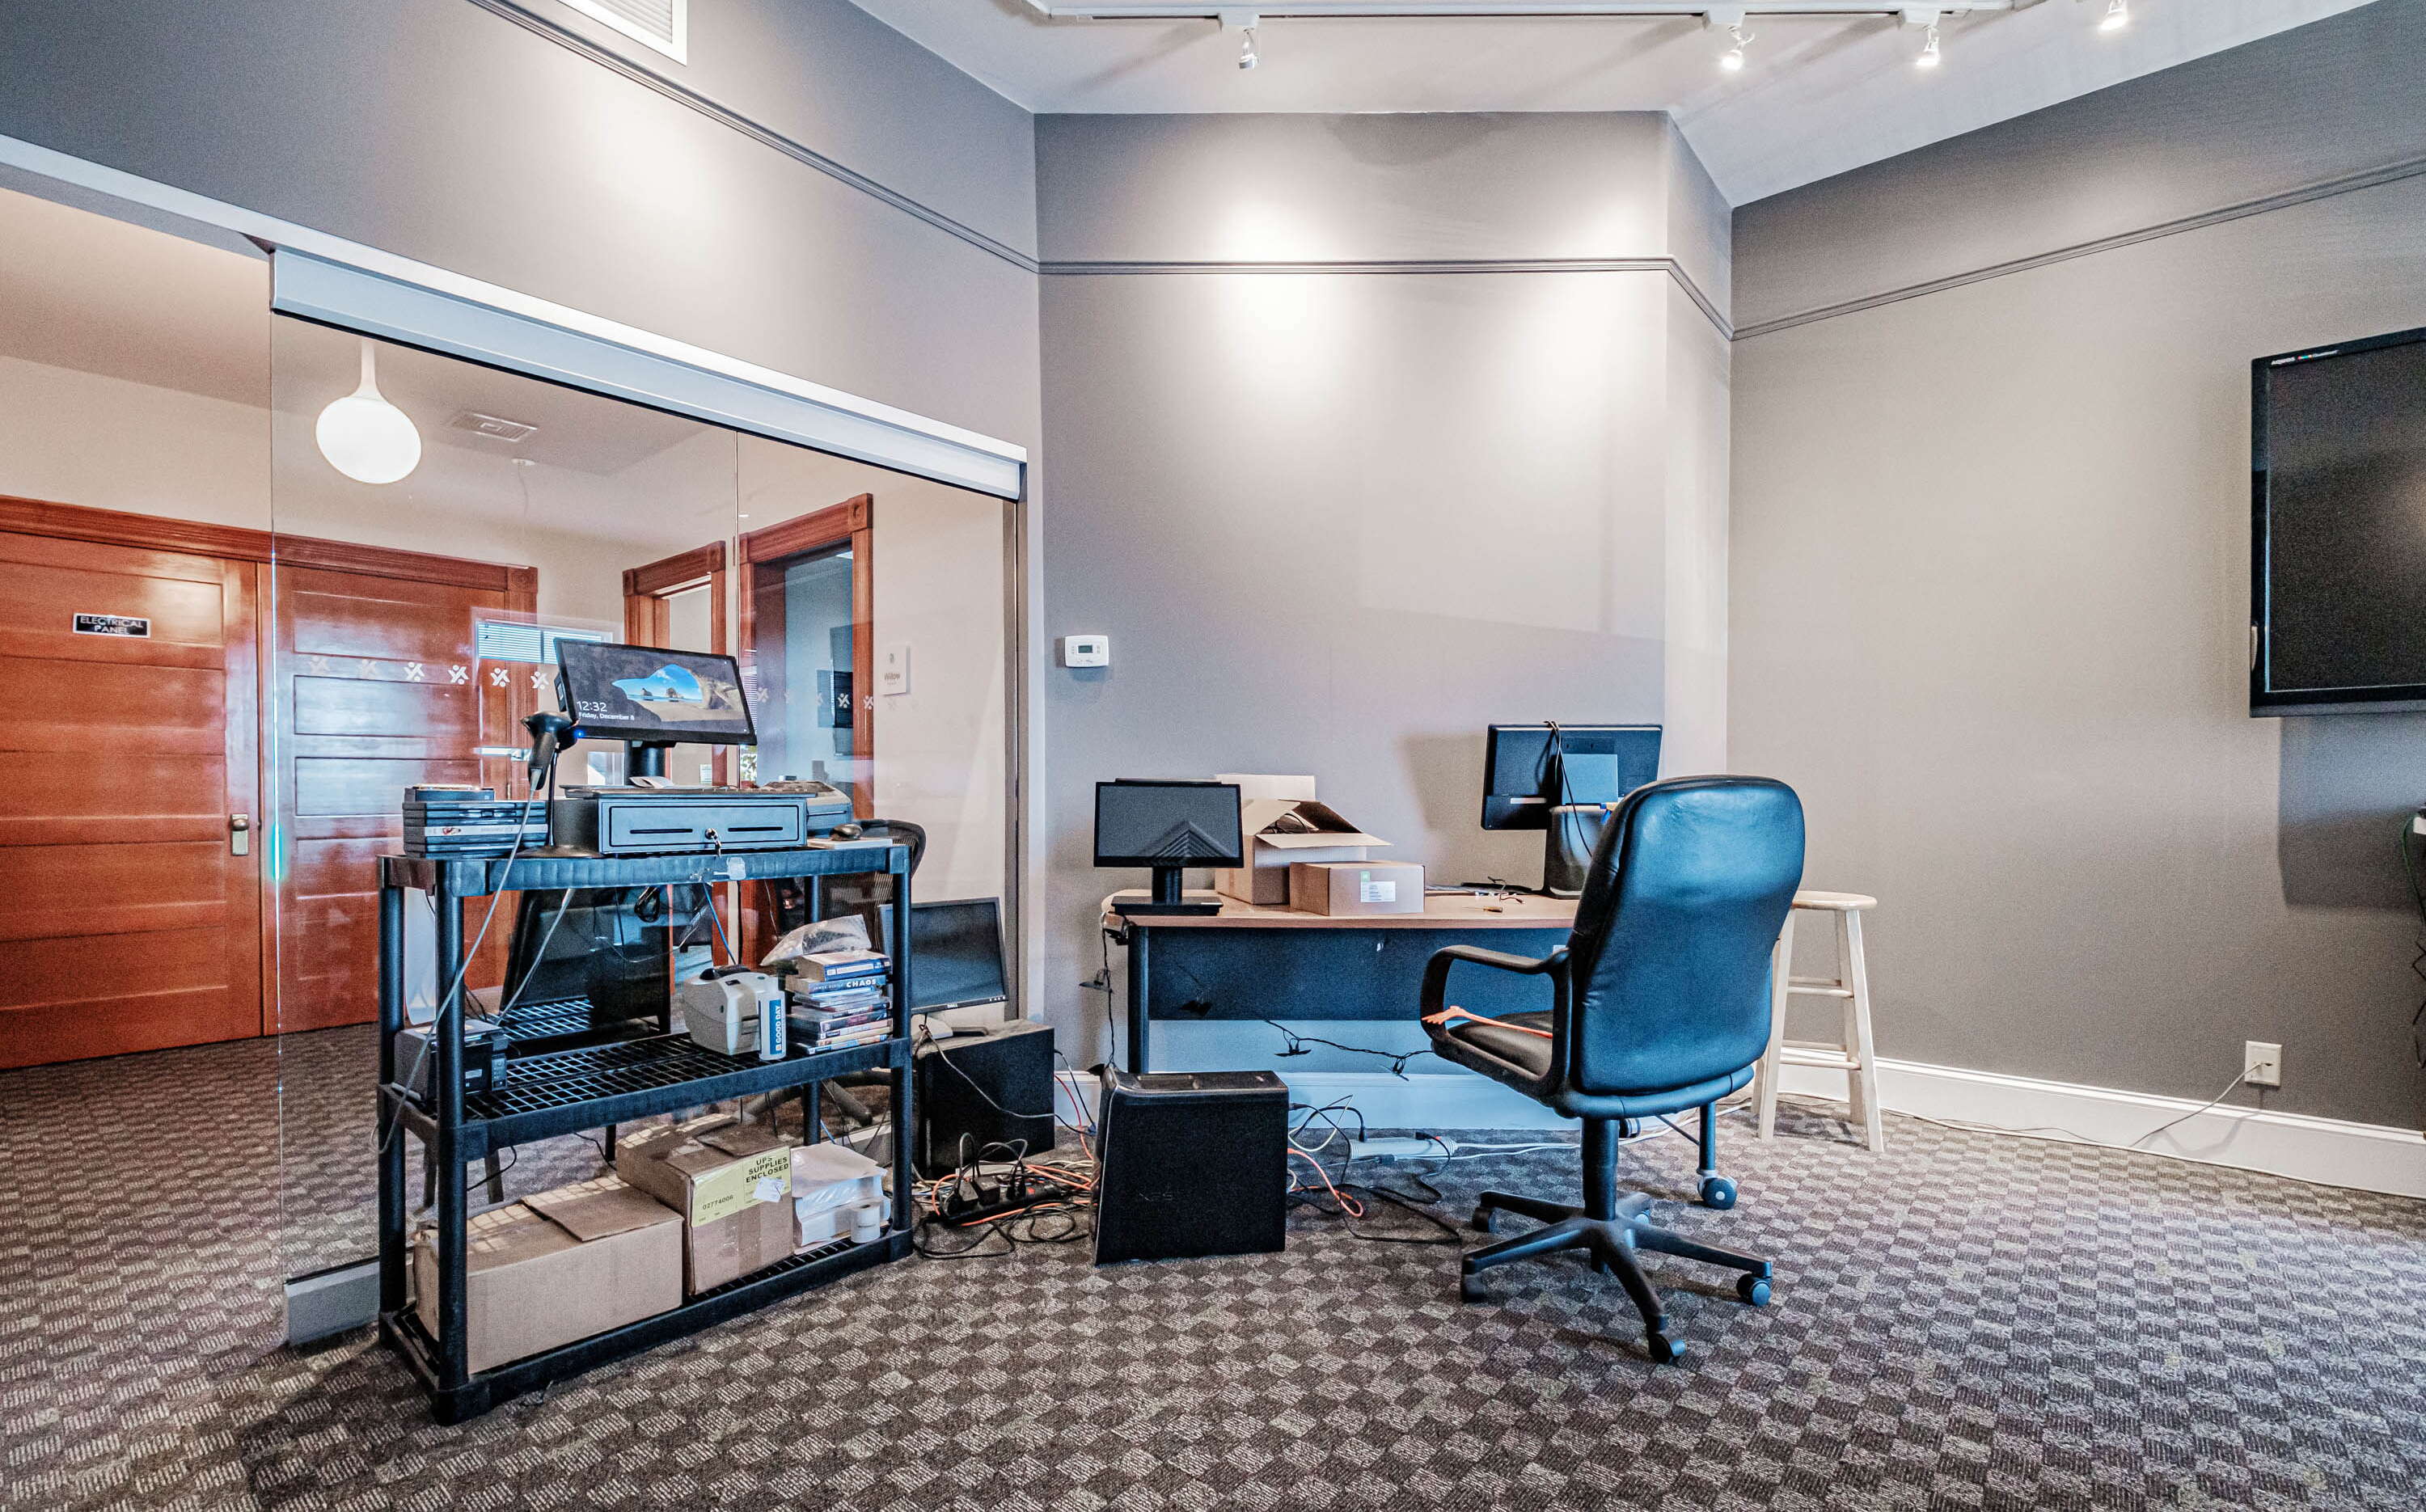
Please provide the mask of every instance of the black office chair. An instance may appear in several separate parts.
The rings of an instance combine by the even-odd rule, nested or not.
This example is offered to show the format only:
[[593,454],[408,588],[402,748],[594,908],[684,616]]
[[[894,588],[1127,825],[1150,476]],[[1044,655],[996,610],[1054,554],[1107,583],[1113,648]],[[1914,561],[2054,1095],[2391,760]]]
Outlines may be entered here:
[[[1770,958],[1801,877],[1805,846],[1802,807],[1792,789],[1770,779],[1713,776],[1674,779],[1640,788],[1619,805],[1592,859],[1569,942],[1543,960],[1457,945],[1433,955],[1423,984],[1423,1020],[1438,1055],[1498,1080],[1583,1124],[1583,1203],[1581,1208],[1498,1192],[1482,1193],[1473,1225],[1487,1233],[1500,1210],[1542,1220],[1546,1226],[1471,1252],[1463,1259],[1461,1291],[1465,1301],[1487,1300],[1479,1274],[1496,1265],[1577,1248],[1589,1249],[1595,1269],[1615,1274],[1642,1315],[1651,1358],[1663,1363],[1684,1353],[1634,1252],[1640,1247],[1739,1270],[1738,1295],[1756,1307],[1769,1300],[1771,1263],[1701,1245],[1647,1222],[1648,1195],[1615,1193],[1619,1140],[1651,1117],[1700,1109],[1700,1199],[1714,1209],[1733,1206],[1735,1184],[1716,1172],[1716,1102],[1750,1083],[1771,1033]],[[1549,978],[1552,1008],[1485,1020],[1447,1005],[1448,974],[1460,962]]]

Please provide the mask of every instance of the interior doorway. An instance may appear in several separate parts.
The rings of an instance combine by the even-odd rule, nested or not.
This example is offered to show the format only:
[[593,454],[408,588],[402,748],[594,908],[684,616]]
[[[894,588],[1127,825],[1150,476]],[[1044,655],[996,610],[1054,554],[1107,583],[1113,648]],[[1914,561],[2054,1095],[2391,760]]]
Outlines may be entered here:
[[744,669],[760,725],[759,767],[765,776],[823,780],[849,794],[858,818],[877,817],[873,497],[864,493],[831,507],[739,537],[745,586],[740,605]]

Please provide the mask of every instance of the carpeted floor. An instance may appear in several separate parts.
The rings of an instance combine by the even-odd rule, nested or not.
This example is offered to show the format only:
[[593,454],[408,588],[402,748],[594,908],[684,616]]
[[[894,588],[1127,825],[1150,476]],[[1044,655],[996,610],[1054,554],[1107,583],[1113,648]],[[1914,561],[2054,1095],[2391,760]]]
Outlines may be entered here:
[[[1025,1249],[1008,1261],[903,1262],[446,1429],[433,1425],[402,1367],[361,1337],[298,1353],[280,1347],[279,1282],[289,1259],[350,1244],[368,1158],[331,1159],[283,1182],[273,1138],[282,1092],[277,1049],[255,1042],[0,1075],[0,1505],[15,1508],[844,1507],[1091,1512],[1108,1508],[2402,1508],[2426,1504],[2426,1205],[2165,1162],[1889,1121],[1890,1153],[1875,1158],[1806,1112],[1772,1145],[1735,1134],[1723,1161],[1743,1190],[1731,1214],[1686,1206],[1690,1149],[1672,1138],[1628,1148],[1627,1180],[1674,1199],[1674,1225],[1778,1261],[1777,1302],[1757,1311],[1734,1301],[1724,1276],[1669,1260],[1654,1269],[1693,1351],[1682,1366],[1650,1366],[1624,1295],[1570,1259],[1495,1272],[1495,1304],[1460,1306],[1452,1248],[1359,1242],[1319,1214],[1298,1213],[1284,1255],[1094,1270],[1082,1247]],[[286,1052],[289,1127],[367,1118],[334,1071],[362,1050],[335,1037]],[[1571,1155],[1466,1160],[1437,1178],[1458,1217],[1482,1184],[1561,1197],[1576,1184]],[[575,1174],[586,1146],[532,1157],[512,1186]]]

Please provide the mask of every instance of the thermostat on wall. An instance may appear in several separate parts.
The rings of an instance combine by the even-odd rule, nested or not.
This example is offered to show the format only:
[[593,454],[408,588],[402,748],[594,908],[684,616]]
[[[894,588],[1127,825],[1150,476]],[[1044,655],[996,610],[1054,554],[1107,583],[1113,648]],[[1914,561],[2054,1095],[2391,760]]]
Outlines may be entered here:
[[1104,635],[1073,635],[1059,637],[1059,663],[1066,668],[1089,668],[1108,667],[1110,658],[1108,636]]

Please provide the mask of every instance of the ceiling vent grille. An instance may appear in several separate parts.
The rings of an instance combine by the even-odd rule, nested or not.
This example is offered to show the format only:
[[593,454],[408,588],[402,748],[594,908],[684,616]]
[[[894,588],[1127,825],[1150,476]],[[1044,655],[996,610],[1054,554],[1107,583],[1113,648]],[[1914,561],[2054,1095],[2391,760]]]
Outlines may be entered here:
[[680,62],[687,62],[688,0],[560,0],[564,4]]

